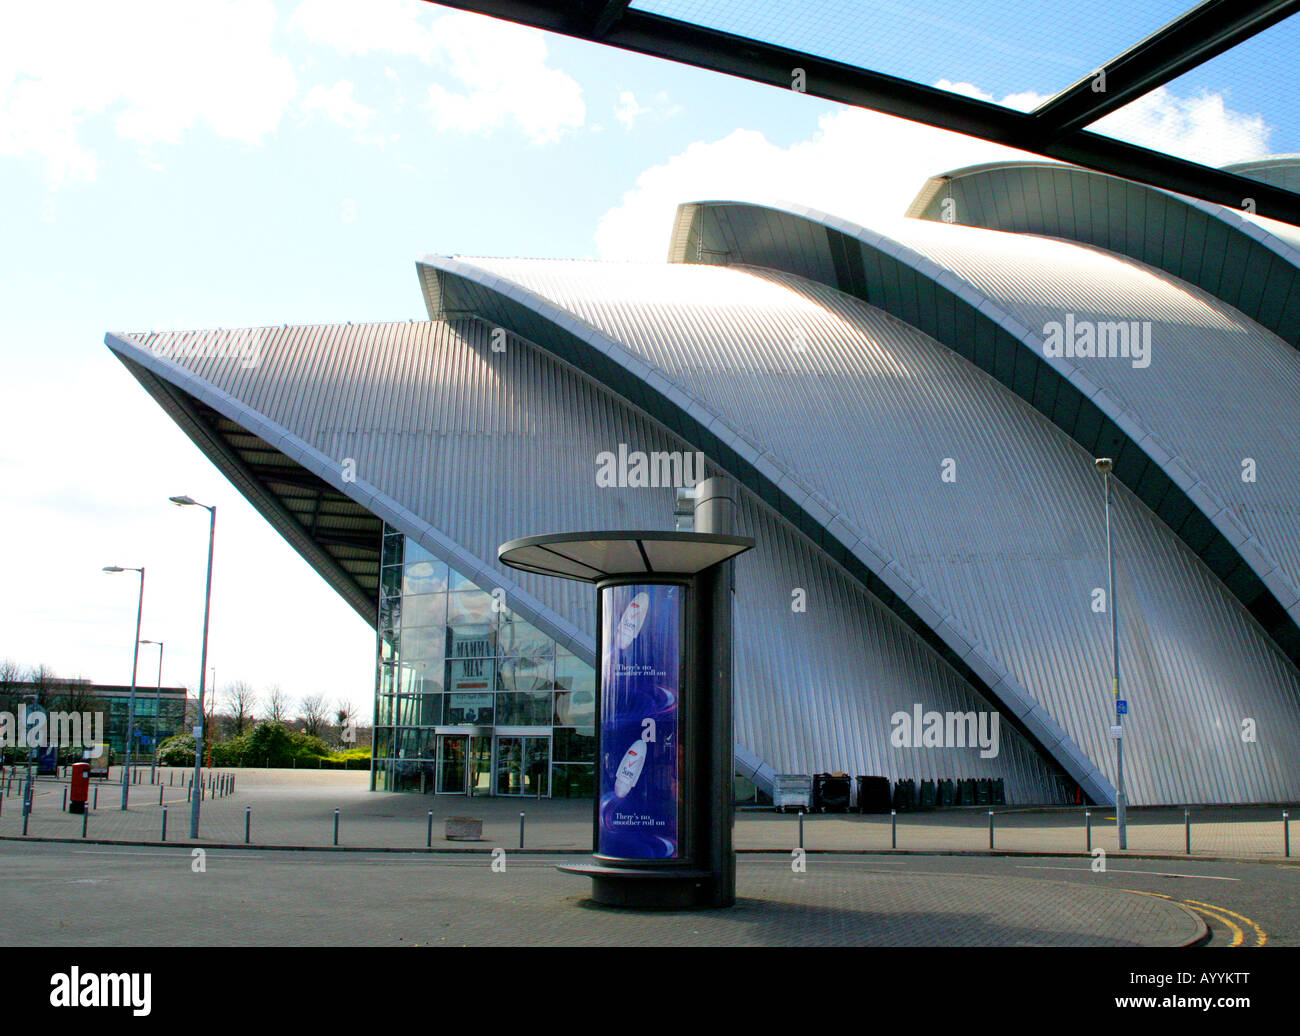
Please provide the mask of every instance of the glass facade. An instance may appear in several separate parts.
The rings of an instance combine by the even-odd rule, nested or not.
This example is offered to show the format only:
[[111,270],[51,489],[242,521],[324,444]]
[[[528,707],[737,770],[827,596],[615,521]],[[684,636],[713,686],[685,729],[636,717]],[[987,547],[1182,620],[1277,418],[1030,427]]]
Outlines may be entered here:
[[377,666],[373,776],[376,789],[445,794],[590,797],[593,791],[595,671],[505,605],[504,600],[470,581],[400,532],[385,527],[378,609]]

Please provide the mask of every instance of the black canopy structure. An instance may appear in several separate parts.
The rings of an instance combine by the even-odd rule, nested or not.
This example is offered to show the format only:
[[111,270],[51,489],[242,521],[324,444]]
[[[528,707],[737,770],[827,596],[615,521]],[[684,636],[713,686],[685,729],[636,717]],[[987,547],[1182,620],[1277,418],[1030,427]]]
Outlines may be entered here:
[[648,531],[602,531],[531,536],[510,541],[499,548],[498,557],[504,565],[534,573],[595,583],[616,576],[667,574],[689,576],[727,560],[753,547],[754,539],[730,535],[689,532]]
[[[808,95],[895,115],[1236,208],[1249,201],[1253,212],[1300,225],[1300,195],[1281,187],[1098,132],[1097,120],[1217,59],[1244,55],[1243,44],[1272,31],[1274,42],[1288,42],[1300,24],[1285,21],[1300,9],[1300,0],[1205,0],[1159,25],[1170,4],[1079,4],[1054,26],[1042,5],[1022,3],[1025,40],[982,37],[979,4],[955,18],[946,4],[942,20],[925,0],[818,0],[797,4],[706,2],[702,0],[439,0],[440,5],[479,13],[570,36],[789,89],[792,69],[801,69]],[[1061,84],[1053,95],[1027,112],[905,74],[938,32],[953,32],[1026,61],[1059,49],[1090,70]],[[1272,80],[1283,96],[1293,80],[1291,69],[1243,60],[1232,66]],[[1092,55],[1087,43],[1100,38],[1125,40],[1113,54]]]

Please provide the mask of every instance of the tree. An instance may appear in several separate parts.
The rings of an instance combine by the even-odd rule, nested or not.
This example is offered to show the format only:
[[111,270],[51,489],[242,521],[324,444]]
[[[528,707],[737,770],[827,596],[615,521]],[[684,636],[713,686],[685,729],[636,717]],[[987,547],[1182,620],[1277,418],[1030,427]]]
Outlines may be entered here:
[[234,736],[238,737],[251,725],[253,718],[253,710],[257,703],[257,696],[251,684],[240,679],[227,687],[226,698],[231,714],[230,718]]
[[328,711],[323,694],[314,694],[305,697],[301,700],[300,707],[301,716],[304,726],[304,732],[312,737],[319,737],[328,719]]
[[357,740],[357,710],[354,704],[348,699],[339,699],[336,705],[335,716],[340,744],[348,748],[355,747]]
[[288,719],[291,707],[291,701],[288,694],[276,683],[268,689],[266,700],[267,717],[271,722],[283,723]]
[[16,711],[16,697],[19,685],[22,681],[22,668],[14,659],[7,658],[0,661],[0,710],[11,712]]
[[43,663],[29,668],[26,680],[32,685],[32,689],[37,696],[38,703],[45,707],[49,708],[49,697],[57,680],[54,670]]

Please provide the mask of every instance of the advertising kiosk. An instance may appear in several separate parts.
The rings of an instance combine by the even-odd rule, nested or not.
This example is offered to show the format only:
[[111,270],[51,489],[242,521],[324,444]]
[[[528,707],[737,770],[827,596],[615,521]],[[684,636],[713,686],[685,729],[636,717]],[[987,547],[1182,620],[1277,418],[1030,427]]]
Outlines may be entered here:
[[526,537],[501,546],[498,560],[512,568],[593,583],[597,594],[598,635],[597,756],[593,863],[560,868],[592,878],[595,901],[618,906],[673,909],[730,906],[734,903],[733,800],[734,776],[731,683],[732,558],[754,546],[752,539],[719,533],[614,531]]

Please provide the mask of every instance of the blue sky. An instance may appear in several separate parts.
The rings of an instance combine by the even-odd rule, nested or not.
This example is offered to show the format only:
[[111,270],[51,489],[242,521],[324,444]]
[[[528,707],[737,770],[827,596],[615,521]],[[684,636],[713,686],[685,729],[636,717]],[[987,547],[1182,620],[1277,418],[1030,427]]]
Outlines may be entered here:
[[[404,0],[213,0],[200,6],[137,0],[110,5],[75,2],[0,13],[0,290],[4,404],[0,411],[0,534],[11,547],[0,608],[0,656],[110,683],[129,680],[135,602],[133,577],[101,575],[103,564],[148,565],[144,637],[167,640],[166,683],[197,684],[205,531],[201,513],[167,505],[166,496],[184,492],[221,508],[211,650],[221,686],[235,679],[369,705],[374,635],[269,528],[153,404],[102,344],[105,331],[423,318],[413,261],[426,252],[658,261],[664,254],[674,205],[699,197],[787,198],[872,224],[897,217],[928,174],[1010,154],[1001,148],[807,97]],[[1290,139],[1293,115],[1233,105],[1189,82],[1119,119],[1118,132],[1154,134],[1159,145],[1218,162],[1257,156]],[[916,72],[1018,105],[1059,85],[1060,68],[1004,55],[974,63],[968,52],[948,70],[942,50]],[[146,654],[140,681],[153,681],[156,655]]]

